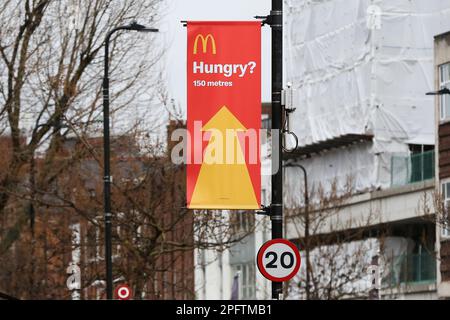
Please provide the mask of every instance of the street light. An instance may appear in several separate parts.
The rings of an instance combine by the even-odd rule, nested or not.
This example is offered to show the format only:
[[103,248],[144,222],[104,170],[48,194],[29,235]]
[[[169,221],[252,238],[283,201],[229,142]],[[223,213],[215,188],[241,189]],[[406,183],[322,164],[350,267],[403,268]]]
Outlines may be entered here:
[[112,234],[111,221],[112,217],[111,208],[111,183],[112,181],[110,173],[110,148],[109,107],[110,102],[109,93],[109,45],[112,35],[117,32],[122,30],[142,32],[158,32],[158,29],[152,28],[148,28],[135,22],[134,22],[129,25],[116,27],[107,34],[105,41],[105,53],[103,87],[103,123],[104,137],[103,141],[104,147],[104,208],[105,230],[105,251],[106,273],[106,287],[107,299],[113,299],[113,286],[112,263]]
[[429,92],[425,94],[428,95],[433,95],[431,96],[439,95],[439,96],[441,95],[450,94],[450,89],[449,89],[446,87],[443,88],[439,90],[434,92]]

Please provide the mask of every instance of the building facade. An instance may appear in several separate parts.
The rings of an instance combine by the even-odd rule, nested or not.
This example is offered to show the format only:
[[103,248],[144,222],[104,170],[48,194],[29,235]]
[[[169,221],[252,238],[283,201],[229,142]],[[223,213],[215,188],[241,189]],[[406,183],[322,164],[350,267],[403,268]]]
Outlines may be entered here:
[[[323,238],[336,233],[354,233],[343,242],[364,241],[368,243],[375,239],[375,249],[370,254],[378,252],[384,267],[381,298],[437,298],[437,263],[436,228],[434,222],[435,210],[433,204],[435,168],[434,146],[435,142],[433,100],[424,94],[433,88],[433,36],[448,27],[450,15],[450,1],[430,1],[425,5],[420,1],[397,1],[393,2],[356,0],[347,2],[333,1],[313,3],[306,1],[287,1],[287,29],[286,38],[287,79],[295,90],[294,99],[296,109],[291,126],[301,142],[288,160],[303,165],[307,172],[311,192],[317,194],[322,187],[325,195],[333,195],[334,189],[346,199],[331,206],[337,208],[314,233]],[[291,167],[285,183],[291,191],[302,187],[302,181]],[[287,195],[285,203],[302,204],[302,193],[298,191],[297,196]],[[361,259],[360,273],[364,271],[364,264],[370,265],[371,256]],[[317,243],[335,247],[343,237],[338,240]],[[298,223],[287,223],[287,229],[298,229]]]
[[[436,167],[436,193],[441,195],[440,200],[444,205],[439,207],[437,220],[437,228],[436,232],[437,240],[437,245],[439,257],[438,262],[438,289],[440,297],[450,299],[450,231],[448,221],[447,207],[450,196],[450,95],[440,95],[435,99],[436,129],[436,144],[437,148]],[[449,87],[450,79],[450,34],[448,32],[435,37],[435,88],[438,90]]]

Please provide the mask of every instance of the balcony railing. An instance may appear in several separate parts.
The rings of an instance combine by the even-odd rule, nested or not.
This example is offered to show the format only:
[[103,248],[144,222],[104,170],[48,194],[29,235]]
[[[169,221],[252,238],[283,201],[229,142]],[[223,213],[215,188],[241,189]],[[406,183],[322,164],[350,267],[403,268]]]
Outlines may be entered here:
[[393,156],[391,159],[391,186],[400,186],[422,181],[433,179],[435,175],[435,165],[434,160],[435,154],[434,150],[408,156]]
[[402,284],[410,285],[413,284],[432,283],[436,281],[436,258],[433,254],[426,253],[415,254],[395,256],[388,258],[388,259],[383,279],[383,287],[391,288],[396,287]]

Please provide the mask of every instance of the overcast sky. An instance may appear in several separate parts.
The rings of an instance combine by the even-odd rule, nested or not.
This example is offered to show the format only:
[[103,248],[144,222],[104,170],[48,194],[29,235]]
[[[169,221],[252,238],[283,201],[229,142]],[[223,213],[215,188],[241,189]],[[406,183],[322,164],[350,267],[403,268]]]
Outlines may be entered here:
[[[259,15],[269,15],[271,2],[270,0],[168,0],[167,8],[163,20],[159,26],[164,36],[168,50],[166,57],[167,77],[171,97],[185,109],[186,103],[186,30],[179,21],[184,20],[254,20],[252,16]],[[269,101],[270,97],[270,28],[266,25],[263,29],[262,41],[263,45],[262,60],[262,72],[263,76],[262,101]]]

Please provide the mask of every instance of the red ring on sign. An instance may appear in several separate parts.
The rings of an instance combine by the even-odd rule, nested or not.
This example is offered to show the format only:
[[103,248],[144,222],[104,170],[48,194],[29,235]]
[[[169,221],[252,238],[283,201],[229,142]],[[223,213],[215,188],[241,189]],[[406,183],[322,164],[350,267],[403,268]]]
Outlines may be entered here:
[[[117,299],[122,300],[129,300],[131,296],[131,288],[127,285],[120,285],[120,286],[116,288],[115,293]],[[121,291],[124,290],[129,294],[125,295],[121,295]]]
[[[274,282],[282,282],[287,281],[294,277],[298,272],[300,268],[301,264],[301,257],[298,248],[291,242],[285,239],[276,239],[270,240],[263,244],[259,250],[257,256],[257,265],[259,270],[263,275],[266,278]],[[294,268],[294,270],[288,275],[282,278],[278,278],[271,275],[267,272],[263,266],[263,254],[268,247],[279,242],[288,246],[293,250],[298,262]]]

